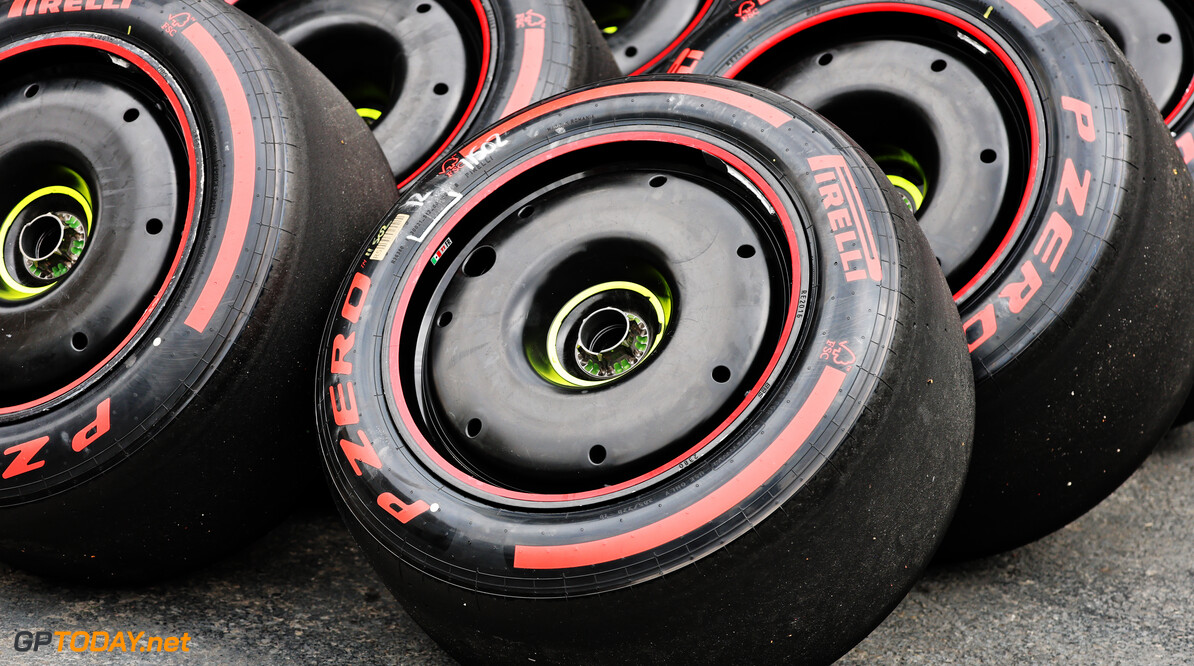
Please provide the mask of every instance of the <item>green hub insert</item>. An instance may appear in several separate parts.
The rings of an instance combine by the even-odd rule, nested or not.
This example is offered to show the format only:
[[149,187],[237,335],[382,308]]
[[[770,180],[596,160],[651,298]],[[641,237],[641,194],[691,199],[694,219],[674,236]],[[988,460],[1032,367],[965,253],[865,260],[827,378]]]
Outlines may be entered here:
[[[568,301],[555,316],[548,331],[546,342],[548,366],[531,361],[538,374],[554,384],[574,388],[591,388],[622,378],[648,358],[659,346],[671,317],[671,299],[669,295],[661,296],[641,285],[624,280],[599,284],[584,290]],[[562,339],[570,342],[574,361],[579,373],[569,369],[562,356]]]
[[879,167],[887,174],[888,179],[898,190],[906,205],[912,213],[917,214],[925,202],[928,191],[928,179],[918,160],[910,152],[897,148],[887,147],[874,158]]
[[35,297],[51,290],[74,269],[86,249],[92,231],[93,219],[93,206],[89,190],[81,177],[69,170],[62,169],[64,184],[47,186],[33,192],[20,201],[8,214],[0,225],[0,251],[4,252],[0,265],[0,301],[17,302]]

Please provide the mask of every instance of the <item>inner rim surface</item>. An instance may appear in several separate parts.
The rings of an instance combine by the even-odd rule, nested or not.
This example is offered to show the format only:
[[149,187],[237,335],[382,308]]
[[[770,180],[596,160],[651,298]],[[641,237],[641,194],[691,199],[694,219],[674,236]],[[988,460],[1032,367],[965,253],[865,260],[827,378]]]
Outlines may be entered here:
[[1194,80],[1194,12],[1188,3],[1159,0],[1133,0],[1129,8],[1115,0],[1077,0],[1081,7],[1091,13],[1121,49],[1136,70],[1156,103],[1166,117],[1183,110],[1176,108],[1184,102],[1185,93]]
[[382,146],[395,177],[401,179],[438,152],[454,130],[477,92],[482,38],[476,16],[467,13],[471,6],[424,0],[401,4],[388,0],[324,0],[320,2],[288,2],[276,5],[258,1],[238,4],[293,46],[318,68],[350,100]]
[[[955,293],[977,276],[1013,226],[1030,176],[1030,133],[1028,116],[1013,78],[994,55],[954,27],[928,17],[883,12],[833,20],[797,33],[760,56],[735,77],[768,87],[808,104],[838,125],[873,155],[910,154],[927,180],[916,215]],[[968,90],[964,103],[959,103],[956,90]],[[894,162],[879,164],[891,176]]]
[[[598,168],[574,155],[552,161],[553,169],[526,174],[517,190],[533,194],[506,197],[507,206],[473,216],[482,236],[469,242],[497,248],[497,261],[489,274],[467,278],[454,267],[451,279],[434,286],[424,323],[421,379],[412,383],[431,444],[453,465],[486,483],[530,493],[579,493],[634,478],[699,440],[741,400],[743,386],[759,377],[760,350],[777,341],[791,286],[769,216],[756,197],[723,171],[712,173],[696,150],[663,147],[676,158],[645,165],[597,148],[582,152],[609,166]],[[537,368],[533,348],[542,345],[548,324],[566,300],[594,284],[620,280],[649,284],[666,295],[673,320],[655,352],[630,375],[600,387],[580,390],[550,382]],[[652,239],[653,224],[636,224],[653,205],[661,216],[688,221],[693,244],[688,255],[677,256],[687,245]],[[710,250],[709,229],[697,234],[703,214],[711,221],[737,217],[736,223],[706,222],[720,228],[720,250]],[[693,285],[702,271],[684,264],[702,265],[706,276],[738,275],[724,284],[703,290]],[[740,316],[708,317],[718,298]],[[501,286],[508,279],[521,287],[502,301],[492,295],[511,292]],[[715,205],[734,214],[710,215]],[[467,247],[459,252],[457,264],[469,255]],[[500,339],[512,326],[523,330]],[[759,252],[739,252],[743,246],[757,247]],[[447,327],[425,326],[448,319]],[[577,314],[578,324],[593,310]],[[482,365],[483,387],[475,371]]]
[[[0,60],[0,171],[0,210],[14,212],[0,231],[6,297],[0,294],[0,329],[11,352],[0,356],[0,408],[35,402],[85,377],[122,344],[146,314],[180,248],[190,185],[186,145],[179,122],[162,89],[141,70],[100,50],[77,46],[53,46]],[[38,226],[51,227],[51,219],[62,229],[61,242],[42,265],[24,255],[44,255]],[[15,289],[34,284],[34,290],[12,296]]]

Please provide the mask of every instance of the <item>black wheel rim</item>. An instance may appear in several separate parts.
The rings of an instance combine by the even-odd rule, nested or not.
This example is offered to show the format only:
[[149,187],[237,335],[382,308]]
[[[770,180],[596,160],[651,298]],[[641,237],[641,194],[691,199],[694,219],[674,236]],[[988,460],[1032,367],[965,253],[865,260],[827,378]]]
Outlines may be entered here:
[[275,6],[259,2],[240,3],[241,8],[255,16],[307,58],[347,97],[364,121],[370,125],[386,153],[393,174],[404,183],[452,142],[476,104],[489,69],[489,29],[483,9],[466,15],[456,3],[425,0],[415,3],[372,0],[348,3],[284,2]]
[[77,46],[54,46],[0,60],[0,75],[6,83],[0,93],[0,246],[0,326],[13,352],[0,356],[0,414],[39,403],[75,386],[122,351],[160,303],[173,271],[179,264],[195,190],[188,151],[194,144],[180,123],[178,109],[159,83],[128,61],[104,50]]
[[[673,461],[732,412],[749,384],[758,379],[780,336],[793,282],[787,256],[771,225],[775,214],[761,197],[732,176],[725,164],[687,148],[631,143],[616,148],[586,149],[529,171],[476,208],[450,235],[452,262],[412,287],[406,311],[426,314],[406,321],[400,337],[406,346],[396,358],[412,360],[403,368],[405,405],[440,460],[486,485],[541,497],[598,497],[604,488],[625,488],[635,479],[661,480],[677,469]],[[703,237],[683,238],[677,209],[718,220],[720,238],[738,237],[727,253],[701,258]],[[635,347],[642,353],[625,352],[586,374],[583,345],[594,352]],[[523,417],[527,405],[553,413],[555,423],[575,421],[576,429],[565,429]],[[685,313],[717,311],[717,307],[748,313],[738,318],[700,320]],[[609,342],[588,344],[610,328],[594,322],[608,313],[620,324]],[[446,477],[464,491],[476,494],[476,488]],[[626,425],[654,422],[647,432]],[[441,246],[432,263],[449,250]]]
[[1194,91],[1194,12],[1189,4],[1167,0],[1139,0],[1132,3],[1130,9],[1109,0],[1079,0],[1078,4],[1092,14],[1126,55],[1171,126],[1187,114]]
[[[813,107],[841,127],[871,153],[919,221],[959,301],[973,294],[989,277],[1000,256],[1015,240],[1040,167],[1035,156],[1042,150],[1036,130],[1039,121],[1023,93],[1028,82],[988,47],[960,30],[958,20],[928,10],[890,11],[863,6],[824,14],[785,33],[787,37],[748,60],[733,76],[780,91]],[[972,91],[960,105],[955,90]]]
[[682,39],[708,11],[712,4],[711,0],[585,0],[586,6],[604,35],[622,72],[638,74],[652,67]]

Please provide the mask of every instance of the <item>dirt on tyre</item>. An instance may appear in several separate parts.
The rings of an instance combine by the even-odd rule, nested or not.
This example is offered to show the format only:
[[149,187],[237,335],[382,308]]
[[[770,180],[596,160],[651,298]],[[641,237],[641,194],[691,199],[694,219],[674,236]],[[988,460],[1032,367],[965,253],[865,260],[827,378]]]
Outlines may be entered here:
[[786,0],[757,5],[749,0],[698,28],[674,61],[692,71],[754,82],[804,101],[840,126],[873,155],[919,220],[944,270],[961,313],[978,383],[975,455],[963,500],[943,551],[950,557],[977,556],[1018,546],[1064,526],[1100,501],[1132,473],[1168,428],[1190,388],[1194,358],[1194,311],[1186,307],[1194,268],[1184,258],[1194,240],[1194,192],[1172,139],[1135,74],[1087,14],[1058,0],[869,2],[857,0]]
[[546,101],[490,128],[460,150],[461,170],[422,178],[381,223],[344,284],[325,335],[318,395],[323,451],[346,521],[386,583],[416,620],[453,655],[465,662],[725,662],[750,649],[759,660],[832,660],[863,638],[905,594],[943,537],[970,453],[972,380],[956,310],[925,241],[883,177],[854,144],[806,108],[751,85],[652,76],[591,87]]
[[16,0],[0,19],[0,266],[0,560],[43,574],[100,582],[145,580],[181,572],[212,560],[273,526],[296,499],[319,491],[303,471],[311,428],[308,383],[324,312],[337,287],[325,269],[349,259],[370,227],[397,199],[383,156],[359,118],[328,82],[279,39],[221,2],[88,3],[72,13],[47,13],[48,4]]
[[451,145],[529,104],[588,83],[618,75],[618,69],[600,33],[579,0],[251,0],[241,0],[235,4],[284,38],[328,76],[372,127],[402,188],[426,168],[438,169]]

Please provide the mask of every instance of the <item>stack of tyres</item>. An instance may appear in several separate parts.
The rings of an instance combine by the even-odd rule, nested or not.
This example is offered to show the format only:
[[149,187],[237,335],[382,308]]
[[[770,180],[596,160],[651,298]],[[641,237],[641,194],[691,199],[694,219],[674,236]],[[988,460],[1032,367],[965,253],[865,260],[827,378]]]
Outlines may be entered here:
[[970,557],[1013,548],[1056,530],[1094,506],[1132,473],[1172,423],[1194,379],[1194,311],[1187,307],[1194,268],[1184,257],[1194,241],[1191,210],[1194,193],[1182,159],[1138,77],[1091,17],[1064,0],[874,2],[867,0],[745,0],[737,8],[703,20],[668,67],[758,83],[804,102],[824,114],[871,152],[918,217],[950,284],[962,317],[975,370],[978,411],[974,459],[962,503],[945,546],[946,557]]
[[36,572],[91,581],[143,580],[180,572],[214,559],[272,526],[311,489],[306,442],[311,440],[309,384],[320,324],[338,281],[326,268],[343,264],[397,196],[382,153],[350,106],[318,72],[279,39],[224,3],[183,0],[141,0],[113,8],[47,14],[46,3],[15,1],[0,21],[0,416],[0,559]]
[[427,169],[457,169],[458,163],[443,163],[449,148],[487,126],[533,102],[619,73],[595,25],[576,0],[240,0],[236,6],[258,19],[301,52],[337,86],[372,127],[401,188]]
[[0,24],[0,559],[43,574],[100,582],[151,580],[204,564],[264,531],[307,493],[319,451],[346,523],[389,588],[439,644],[464,662],[731,662],[824,662],[840,657],[886,617],[935,555],[970,557],[1015,547],[1065,525],[1106,496],[1138,466],[1181,408],[1194,380],[1194,310],[1189,309],[1194,182],[1182,165],[1194,155],[1193,15],[1182,4],[1147,0],[1129,17],[1102,0],[1082,0],[1140,66],[1143,83],[1098,24],[1068,0],[784,0],[607,2],[563,0],[159,0],[52,13],[45,2],[14,0]]
[[929,246],[894,189],[855,143],[805,107],[747,83],[646,76],[583,89],[535,105],[480,134],[457,153],[488,143],[487,157],[453,173],[427,173],[386,217],[358,256],[335,304],[320,359],[319,428],[325,457],[345,520],[383,579],[420,625],[462,662],[726,663],[742,657],[777,663],[834,660],[864,637],[902,598],[934,553],[956,504],[971,449],[973,380],[956,310]]

